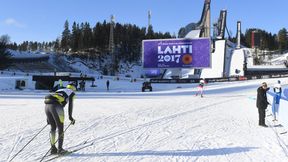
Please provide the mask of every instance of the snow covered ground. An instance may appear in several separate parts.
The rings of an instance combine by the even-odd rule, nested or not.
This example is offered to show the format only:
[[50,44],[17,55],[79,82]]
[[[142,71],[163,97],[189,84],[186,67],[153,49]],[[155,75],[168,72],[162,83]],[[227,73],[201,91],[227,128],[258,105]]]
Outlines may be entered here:
[[35,58],[46,57],[50,55],[45,52],[36,51],[38,52],[21,51],[9,50],[11,49],[8,50],[13,58]]
[[[76,120],[76,124],[69,127],[65,134],[64,147],[70,150],[81,148],[80,150],[70,155],[56,159],[55,161],[111,161],[115,162],[124,161],[209,161],[214,162],[237,161],[241,162],[252,161],[258,162],[263,161],[275,162],[288,161],[288,134],[279,134],[284,128],[275,126],[268,110],[266,119],[268,128],[258,126],[258,114],[255,101],[257,88],[264,80],[270,85],[275,84],[277,79],[258,80],[226,83],[212,83],[207,85],[204,98],[195,95],[197,84],[152,84],[154,92],[140,92],[141,82],[132,83],[127,81],[111,81],[111,91],[106,93],[105,84],[106,78],[98,82],[95,90],[91,89],[87,92],[77,92],[73,115]],[[9,161],[46,123],[43,98],[49,92],[32,90],[18,91],[5,90],[0,92],[0,162]],[[49,128],[47,127],[12,161],[39,161],[49,148]],[[65,119],[65,127],[69,125],[69,120]],[[286,84],[288,79],[284,78],[281,83]]]

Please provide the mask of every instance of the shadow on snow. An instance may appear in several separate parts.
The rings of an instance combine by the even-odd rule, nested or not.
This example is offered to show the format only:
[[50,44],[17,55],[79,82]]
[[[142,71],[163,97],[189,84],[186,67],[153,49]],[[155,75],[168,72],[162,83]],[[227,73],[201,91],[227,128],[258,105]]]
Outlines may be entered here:
[[70,155],[70,156],[77,157],[91,157],[116,156],[188,156],[186,157],[193,156],[213,156],[222,155],[233,154],[237,153],[248,152],[254,149],[256,149],[256,147],[232,147],[230,148],[221,148],[211,149],[191,150],[181,150],[155,151],[148,150],[146,151],[126,152],[121,152],[101,153],[86,153],[88,154],[82,153],[75,153]]

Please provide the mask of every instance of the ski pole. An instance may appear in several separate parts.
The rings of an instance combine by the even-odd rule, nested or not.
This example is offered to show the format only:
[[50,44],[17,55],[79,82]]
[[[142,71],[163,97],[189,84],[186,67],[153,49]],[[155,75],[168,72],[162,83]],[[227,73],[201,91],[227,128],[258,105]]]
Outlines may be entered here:
[[46,124],[33,138],[21,149],[8,161],[11,162],[19,153],[23,151],[26,146],[36,138],[36,135],[37,137],[40,133],[41,132],[46,128],[48,124]]
[[[72,124],[72,121],[66,128],[63,132],[60,137],[57,137],[59,138],[55,141],[54,145],[58,142],[61,136],[63,136],[66,131]],[[47,155],[51,150],[53,148],[50,148],[41,159],[40,162],[42,162]]]

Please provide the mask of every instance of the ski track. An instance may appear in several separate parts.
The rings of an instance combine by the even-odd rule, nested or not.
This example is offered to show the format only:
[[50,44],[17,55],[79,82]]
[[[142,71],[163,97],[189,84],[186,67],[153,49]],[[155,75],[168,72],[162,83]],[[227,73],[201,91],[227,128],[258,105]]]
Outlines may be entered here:
[[[288,159],[288,146],[282,138],[280,136],[282,135],[279,135],[280,133],[274,125],[275,124],[272,124],[268,119],[268,126],[271,127],[271,128],[275,134],[277,138],[277,140],[279,144],[279,145],[282,149]],[[269,119],[272,120],[272,119],[273,118]]]
[[[286,158],[288,154],[287,141],[282,138],[288,135],[279,135],[279,128],[274,127],[266,128],[259,127],[257,124],[257,112],[256,108],[247,109],[246,104],[255,104],[255,100],[251,100],[249,96],[255,96],[255,90],[244,94],[210,94],[206,95],[202,98],[193,96],[177,96],[177,100],[172,99],[168,96],[150,97],[152,96],[137,96],[134,98],[130,96],[126,99],[120,97],[113,100],[106,98],[98,98],[95,100],[87,99],[87,103],[82,101],[75,105],[76,125],[69,128],[65,134],[64,144],[66,148],[71,150],[79,148],[84,148],[70,155],[58,158],[52,161],[178,161],[228,161],[263,161],[262,155],[272,154],[281,151]],[[8,144],[6,147],[1,149],[2,154],[9,152],[7,156],[0,155],[0,159],[9,159],[29,141],[41,126],[41,123],[37,124],[25,123],[22,116],[19,115],[14,121],[4,122],[4,128],[5,132],[1,133],[0,142],[0,146]],[[49,129],[45,129],[31,144],[17,156],[14,161],[38,161],[45,153],[49,148]],[[32,116],[39,116],[39,112],[34,112],[39,103],[29,109],[29,104],[20,104],[23,102],[19,102],[9,108],[0,108],[0,112],[14,112],[19,105],[28,109]],[[98,110],[94,115],[89,104],[93,104]],[[240,117],[235,113],[234,106],[241,109],[236,112],[245,115]],[[282,155],[277,155],[274,160],[281,161],[286,159],[281,159]],[[10,128],[9,125],[18,125],[18,128]],[[39,99],[32,99],[32,103],[40,101]],[[43,119],[34,119],[34,122],[43,121]],[[273,157],[268,157],[264,160],[270,161]],[[267,118],[269,125],[271,125],[270,118]],[[21,125],[28,125],[22,129]],[[12,138],[14,142],[7,142]],[[129,105],[130,102],[135,102],[135,104]],[[100,101],[100,107],[96,104]],[[239,136],[248,134],[251,136]],[[252,141],[254,145],[250,145],[251,139]],[[84,97],[78,100],[85,100]],[[81,118],[80,114],[86,118]],[[83,144],[84,140],[88,142]],[[29,130],[29,127],[34,128]]]
[[[226,101],[227,100],[215,103],[208,105],[202,106],[204,107],[197,108],[193,110],[176,114],[160,119],[148,123],[142,124],[144,125],[139,125],[134,128],[130,129],[131,130],[119,132],[115,134],[116,133],[113,133],[111,138],[114,138],[123,134],[128,133],[134,133],[131,131],[136,131],[137,129],[141,129],[147,127],[146,129],[152,129],[152,127],[158,127],[157,123],[158,124],[161,123],[165,121],[167,125],[168,124],[171,122],[176,120],[175,118],[179,119],[178,118],[184,115],[189,115],[194,112],[199,111],[203,109],[206,109],[213,106],[221,104],[228,102]],[[154,142],[154,141],[150,143],[154,143],[155,147],[156,146],[163,141],[167,140],[170,134],[168,130],[167,136],[166,134],[165,138],[159,139],[158,139]],[[144,132],[139,135],[136,139],[138,139],[147,131],[145,130]],[[91,141],[89,142],[92,142],[99,141],[97,140],[99,139],[95,139]],[[135,144],[139,145],[139,142],[136,141]],[[108,136],[110,139],[109,135],[106,135],[106,140]],[[167,120],[169,121],[167,122],[166,120]],[[163,127],[163,125],[160,126]],[[172,119],[174,120],[169,120]],[[114,145],[115,147],[115,142]],[[152,147],[153,149],[153,144]],[[133,146],[132,149],[133,151]],[[106,146],[105,148],[107,148]],[[147,141],[147,138],[146,139]]]
[[[163,127],[163,122],[167,122],[165,123],[168,124],[178,119],[184,115],[189,115],[192,113],[213,107],[216,105],[222,104],[227,102],[227,98],[226,100],[214,103],[207,105],[201,107],[195,108],[192,110],[179,113],[175,114],[165,117],[159,119],[143,124],[137,126],[133,128],[112,133],[107,135],[107,134],[103,137],[97,138],[93,140],[88,141],[88,143],[92,143],[95,145],[96,145],[103,141],[113,139],[126,134],[136,134],[133,132],[138,131],[144,128],[149,129],[149,128],[152,129],[152,127],[159,127],[158,123],[159,124]],[[155,148],[164,141],[167,140],[168,140],[169,136],[165,135],[165,137],[158,139],[154,139],[156,140],[150,143],[154,143],[155,147]],[[122,116],[121,114],[117,114],[117,115],[111,116],[104,119],[104,121],[115,119],[115,116],[117,117]],[[105,150],[110,150],[114,147],[109,147],[105,146]],[[111,146],[110,142],[106,145]],[[139,145],[140,144],[136,142],[135,145]],[[112,146],[115,146],[116,145],[114,142],[114,145],[112,143]],[[108,123],[110,122],[105,122]],[[153,144],[152,147],[153,149]]]
[[13,152],[19,143],[21,142],[23,134],[22,133],[19,137],[19,132],[22,122],[20,121],[18,125],[17,132],[15,136],[14,140],[13,144],[14,143],[12,148],[9,154],[8,153],[7,162],[9,160],[12,155]]

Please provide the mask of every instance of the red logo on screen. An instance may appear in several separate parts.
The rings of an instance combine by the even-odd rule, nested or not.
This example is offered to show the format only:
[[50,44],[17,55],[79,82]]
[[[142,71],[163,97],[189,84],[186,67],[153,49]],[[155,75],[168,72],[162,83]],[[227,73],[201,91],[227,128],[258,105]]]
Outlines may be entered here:
[[192,63],[192,56],[188,54],[185,54],[182,58],[182,62],[185,64],[189,64]]

